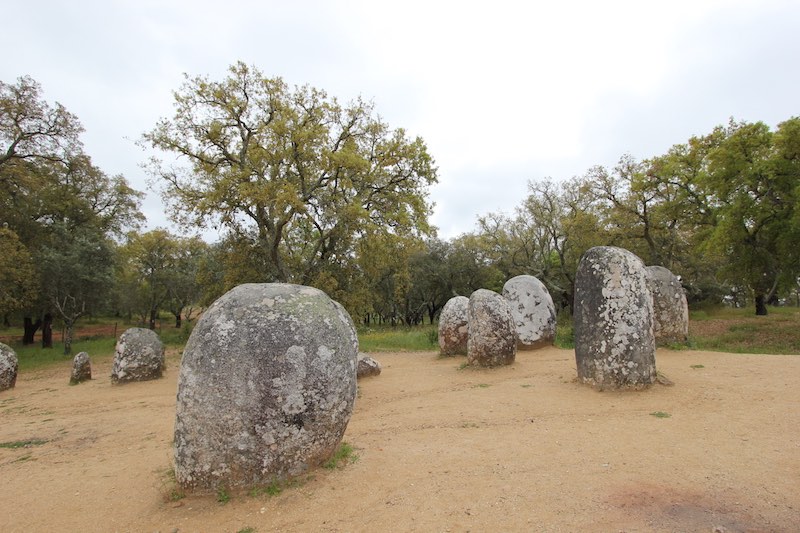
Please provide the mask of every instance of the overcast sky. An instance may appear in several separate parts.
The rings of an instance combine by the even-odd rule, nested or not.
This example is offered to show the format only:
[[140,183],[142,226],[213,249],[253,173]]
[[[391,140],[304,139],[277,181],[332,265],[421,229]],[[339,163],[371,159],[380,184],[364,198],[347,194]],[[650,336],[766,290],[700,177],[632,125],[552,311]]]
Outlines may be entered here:
[[[374,102],[377,112],[392,126],[424,138],[439,170],[439,183],[430,190],[435,206],[433,221],[444,239],[474,230],[477,217],[493,211],[511,213],[526,195],[528,181],[551,177],[558,180],[584,174],[592,165],[613,166],[624,153],[642,159],[662,154],[672,145],[709,132],[730,118],[776,124],[800,113],[800,0],[545,1],[301,1],[169,1],[46,1],[6,2],[0,39],[0,80],[12,84],[19,76],[30,75],[42,85],[46,101],[61,103],[82,121],[86,151],[108,175],[123,174],[136,189],[148,191],[140,163],[149,155],[133,143],[160,118],[173,115],[172,92],[183,82],[183,73],[222,79],[230,65],[240,60],[293,85],[311,84],[346,103],[359,95]],[[151,192],[143,206],[150,227],[167,226],[159,196]]]

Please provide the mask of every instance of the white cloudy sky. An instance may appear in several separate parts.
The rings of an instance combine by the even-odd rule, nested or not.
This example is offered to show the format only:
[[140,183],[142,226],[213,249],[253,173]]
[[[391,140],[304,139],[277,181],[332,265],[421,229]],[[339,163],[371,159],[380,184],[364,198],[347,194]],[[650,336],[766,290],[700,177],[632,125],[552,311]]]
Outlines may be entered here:
[[[42,84],[46,100],[60,102],[82,120],[86,150],[107,174],[123,174],[139,190],[147,190],[140,164],[148,155],[133,143],[161,117],[172,115],[172,91],[180,87],[183,73],[222,79],[228,66],[239,60],[258,67],[266,76],[281,76],[290,84],[311,84],[346,102],[359,95],[373,101],[379,114],[393,127],[401,127],[425,139],[439,169],[439,183],[430,190],[436,205],[433,220],[445,239],[473,230],[478,216],[490,212],[512,212],[526,193],[528,180],[577,176],[595,164],[612,165],[626,152],[640,159],[664,153],[670,147],[734,118],[774,125],[800,112],[800,2],[794,0],[548,1],[454,1],[414,0],[383,2],[378,0],[286,1],[205,0],[69,1],[26,0],[3,5],[0,80],[10,83],[27,74]],[[143,207],[151,227],[167,225],[159,197],[151,192]]]

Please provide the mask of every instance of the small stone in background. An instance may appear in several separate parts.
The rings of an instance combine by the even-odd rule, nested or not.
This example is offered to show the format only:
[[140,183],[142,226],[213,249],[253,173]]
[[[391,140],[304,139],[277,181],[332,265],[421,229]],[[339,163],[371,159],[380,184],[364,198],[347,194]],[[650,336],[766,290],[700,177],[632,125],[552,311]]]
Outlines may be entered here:
[[78,384],[84,381],[92,379],[90,358],[87,352],[80,352],[74,357],[72,370],[71,374],[70,383],[72,385]]
[[359,354],[359,357],[357,365],[357,379],[362,379],[360,378],[380,375],[381,371],[381,364],[366,354]]

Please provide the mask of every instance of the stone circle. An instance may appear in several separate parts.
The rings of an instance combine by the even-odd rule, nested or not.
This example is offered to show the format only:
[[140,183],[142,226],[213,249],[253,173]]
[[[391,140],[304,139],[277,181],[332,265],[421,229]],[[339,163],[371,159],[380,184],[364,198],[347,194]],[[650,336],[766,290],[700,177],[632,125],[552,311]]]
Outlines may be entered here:
[[657,376],[655,360],[655,342],[653,326],[653,304],[647,281],[648,276],[643,262],[631,252],[617,247],[600,246],[589,249],[581,258],[575,278],[575,314],[574,318],[576,363],[579,380],[600,389],[644,388],[654,383]]
[[538,278],[528,275],[519,275],[509,280],[504,284],[502,294],[508,300],[511,313],[515,323],[518,350],[530,350],[553,344],[556,333],[556,310],[551,296],[547,288]]
[[445,304],[440,313],[438,328],[438,341],[440,349],[440,354],[449,356],[456,355],[466,355],[467,351],[468,329],[468,312],[469,298],[465,296],[456,296],[449,299]]
[[130,328],[121,335],[116,344],[115,355],[112,368],[111,381],[115,384],[119,384],[157,379],[162,377],[165,366],[165,355],[164,346],[155,332],[144,328]]
[[474,366],[491,367],[513,364],[516,356],[516,339],[515,324],[510,311],[508,301],[499,294],[488,289],[478,289],[469,297],[468,314],[468,332],[467,363]]
[[262,485],[299,475],[329,459],[338,446],[351,416],[356,395],[356,371],[358,340],[352,320],[343,308],[318,289],[292,284],[264,283],[240,285],[222,296],[207,309],[197,323],[185,347],[179,374],[175,429],[175,470],[177,483],[186,489],[209,490]]

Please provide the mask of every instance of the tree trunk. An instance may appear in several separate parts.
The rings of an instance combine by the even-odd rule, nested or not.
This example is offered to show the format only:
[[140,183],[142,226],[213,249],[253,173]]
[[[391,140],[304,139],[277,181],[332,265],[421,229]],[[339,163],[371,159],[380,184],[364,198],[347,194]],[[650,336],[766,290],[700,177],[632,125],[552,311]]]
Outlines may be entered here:
[[29,345],[34,343],[34,337],[36,332],[40,327],[42,322],[41,319],[37,319],[35,323],[33,321],[31,317],[24,317],[24,324],[23,345]]
[[44,315],[44,320],[42,324],[42,348],[53,348],[52,330],[52,326],[53,318],[49,312]]
[[182,325],[182,321],[181,314],[179,311],[178,313],[174,313],[175,319],[176,317],[175,328],[180,329]]
[[65,320],[65,331],[63,340],[64,342],[64,355],[71,355],[71,348],[73,339],[73,335],[74,321],[70,320]]
[[150,310],[149,321],[149,329],[154,330],[156,329],[156,327],[157,309],[152,309]]
[[6,312],[3,317],[3,324],[5,328],[11,327],[11,326],[8,314]]
[[766,299],[765,295],[762,293],[755,295],[755,299],[756,315],[759,316],[766,316],[768,313],[767,308],[765,303]]

